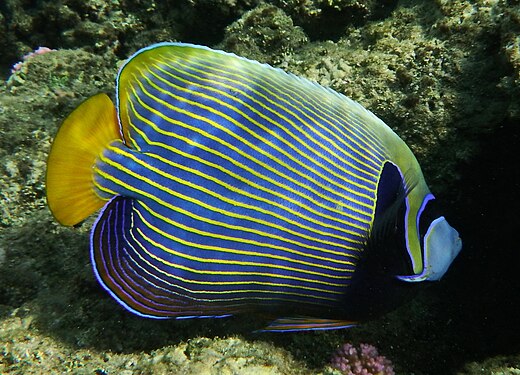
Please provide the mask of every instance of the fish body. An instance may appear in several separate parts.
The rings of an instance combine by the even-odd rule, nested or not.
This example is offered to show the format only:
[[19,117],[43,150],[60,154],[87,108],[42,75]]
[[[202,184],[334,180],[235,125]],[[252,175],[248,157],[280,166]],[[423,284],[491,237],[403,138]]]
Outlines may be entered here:
[[47,189],[49,207],[58,221],[65,225],[75,225],[102,207],[91,233],[91,257],[96,277],[109,294],[128,310],[145,317],[160,318],[219,317],[248,312],[259,312],[281,318],[267,328],[274,331],[339,328],[347,326],[374,302],[366,285],[383,274],[377,287],[440,279],[461,248],[460,237],[442,216],[429,212],[435,200],[427,187],[417,161],[405,143],[377,117],[357,103],[329,89],[274,68],[224,52],[190,44],[160,43],[138,51],[122,67],[117,78],[116,105],[102,93],[81,104],[63,123],[52,146],[48,162]]

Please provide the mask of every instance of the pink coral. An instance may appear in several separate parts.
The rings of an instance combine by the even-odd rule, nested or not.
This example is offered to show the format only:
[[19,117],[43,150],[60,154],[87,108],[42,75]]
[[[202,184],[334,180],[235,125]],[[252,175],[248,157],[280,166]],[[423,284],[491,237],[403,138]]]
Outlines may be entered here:
[[22,67],[24,62],[36,55],[39,55],[54,51],[54,50],[47,47],[42,47],[40,46],[35,50],[23,56],[23,60],[18,62],[14,64],[11,70],[11,73],[14,74],[15,72],[20,71]]
[[358,349],[349,343],[345,343],[333,356],[331,363],[331,367],[339,370],[346,375],[395,375],[391,361],[385,357],[380,355],[374,346],[367,344],[360,344],[359,349]]

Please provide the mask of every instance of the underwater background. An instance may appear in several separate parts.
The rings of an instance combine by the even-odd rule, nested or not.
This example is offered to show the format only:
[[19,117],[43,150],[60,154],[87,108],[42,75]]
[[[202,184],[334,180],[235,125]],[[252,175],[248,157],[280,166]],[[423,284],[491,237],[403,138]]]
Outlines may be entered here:
[[[520,374],[520,261],[518,201],[520,178],[520,1],[490,1],[220,0],[190,0],[164,1],[142,0],[45,1],[3,0],[0,7],[0,127],[0,374],[76,373],[80,374],[340,374],[328,365],[335,350],[345,343],[370,343],[392,362],[396,374]],[[146,320],[133,315],[114,302],[99,286],[91,269],[87,237],[94,217],[75,230],[59,226],[52,217],[45,202],[45,164],[51,141],[61,121],[84,99],[99,92],[114,93],[114,80],[118,68],[133,51],[152,43],[169,40],[203,44],[263,62],[306,77],[351,97],[380,117],[401,136],[417,156],[432,192],[444,203],[443,212],[463,238],[463,250],[442,280],[425,289],[412,301],[380,319],[350,329],[326,332],[258,334],[255,317],[175,321]]]

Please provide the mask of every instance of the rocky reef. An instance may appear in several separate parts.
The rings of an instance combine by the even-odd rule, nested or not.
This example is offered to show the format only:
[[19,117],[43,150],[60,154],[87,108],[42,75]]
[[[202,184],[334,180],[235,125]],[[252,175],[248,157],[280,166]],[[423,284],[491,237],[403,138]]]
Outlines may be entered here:
[[[510,239],[517,222],[506,197],[516,196],[520,185],[518,162],[520,110],[520,3],[496,0],[419,1],[291,0],[181,0],[175,3],[137,0],[35,2],[4,0],[0,5],[0,76],[6,82],[0,89],[0,370],[7,374],[72,373],[81,374],[229,373],[244,374],[331,374],[330,355],[345,341],[374,343],[393,363],[397,374],[477,374],[482,368],[489,373],[517,374],[520,370],[519,326],[513,312],[519,310],[518,277],[513,265],[520,261]],[[89,265],[88,236],[91,220],[76,229],[61,228],[53,221],[45,202],[45,163],[51,141],[62,119],[85,98],[101,91],[113,96],[115,73],[126,57],[139,48],[165,39],[204,44],[270,64],[311,79],[355,99],[383,119],[412,147],[434,192],[446,202],[447,215],[462,234],[465,248],[445,280],[419,294],[418,298],[385,317],[350,330],[277,335],[253,334],[256,322],[246,318],[157,322],[131,316],[114,303],[98,286]],[[50,47],[51,51],[22,58],[39,46]]]

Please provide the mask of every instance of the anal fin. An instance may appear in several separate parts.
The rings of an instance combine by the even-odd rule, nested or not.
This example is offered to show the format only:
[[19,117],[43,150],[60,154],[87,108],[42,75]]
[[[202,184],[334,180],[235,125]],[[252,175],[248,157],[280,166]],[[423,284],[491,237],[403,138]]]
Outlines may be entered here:
[[275,320],[266,327],[258,332],[291,332],[300,331],[323,330],[330,330],[348,328],[355,326],[357,323],[353,321],[315,318],[311,317],[283,317]]

